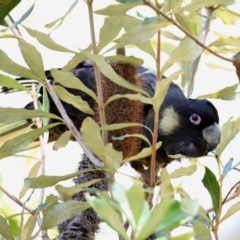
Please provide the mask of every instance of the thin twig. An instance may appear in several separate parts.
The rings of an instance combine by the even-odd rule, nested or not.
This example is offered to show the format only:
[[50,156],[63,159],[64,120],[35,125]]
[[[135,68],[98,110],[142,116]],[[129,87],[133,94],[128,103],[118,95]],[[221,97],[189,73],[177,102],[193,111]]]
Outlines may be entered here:
[[[82,148],[85,153],[92,163],[97,166],[103,166],[103,164],[99,159],[95,157],[91,151],[86,147],[82,140],[81,134],[79,132],[76,128],[72,121],[67,114],[63,106],[53,89],[51,85],[46,81],[45,86],[50,96],[51,96],[63,119],[65,120],[66,124],[72,133],[76,140]],[[20,34],[17,30],[16,28],[12,28],[14,35],[18,38],[22,38]],[[9,27],[13,26],[12,25],[11,21],[8,21],[6,22],[8,26]]]
[[197,44],[203,48],[217,57],[226,61],[230,62],[234,62],[234,60],[230,58],[225,57],[220,55],[205,45],[197,39],[190,33],[187,31],[182,27],[173,19],[163,12],[158,8],[149,0],[143,0],[145,4],[151,8],[159,14],[164,17],[170,22],[178,28],[183,32]]
[[11,199],[20,206],[31,214],[34,215],[36,212],[36,210],[34,210],[26,206],[24,206],[26,205],[19,200],[19,199],[12,195],[0,185],[0,190]]
[[12,23],[9,17],[7,15],[4,19],[5,22],[12,32],[14,36],[20,39],[22,39],[22,36],[21,35],[15,27],[12,27]]
[[72,133],[76,140],[82,148],[85,153],[87,156],[95,166],[103,166],[103,162],[102,162],[97,158],[92,153],[83,142],[82,139],[80,132],[78,131],[72,121],[67,114],[66,111],[63,106],[56,94],[51,85],[46,81],[45,86],[49,94],[57,107],[59,112],[64,120],[65,120],[65,124],[67,125],[69,129]]
[[[41,159],[41,174],[44,175],[45,175],[45,155],[44,144],[43,135],[40,135],[39,138],[40,143]],[[38,109],[38,100],[35,85],[33,82],[32,86],[32,90],[31,95],[33,100],[34,108],[37,109]],[[44,188],[42,188],[40,192],[39,204],[41,204],[43,202],[44,196]],[[39,117],[38,117],[35,119],[37,127],[40,128],[41,126],[41,122]]]
[[[101,81],[100,72],[96,64],[93,62],[95,77],[97,92],[99,102],[98,104],[100,120],[101,126],[106,125],[106,120],[105,116],[104,107],[102,88]],[[93,9],[92,5],[93,1],[92,0],[88,0],[86,1],[88,8],[89,18],[90,28],[90,32],[92,44],[93,54],[97,54],[96,44],[95,35],[94,23],[93,16]],[[104,144],[107,144],[108,142],[108,135],[106,130],[102,130],[102,138],[104,142]]]

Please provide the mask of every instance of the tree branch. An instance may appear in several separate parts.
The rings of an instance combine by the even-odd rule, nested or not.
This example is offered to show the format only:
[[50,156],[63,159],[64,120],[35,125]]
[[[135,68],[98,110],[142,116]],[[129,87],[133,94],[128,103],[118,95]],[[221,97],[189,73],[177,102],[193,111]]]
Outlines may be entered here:
[[178,28],[183,32],[197,44],[203,48],[217,57],[226,61],[230,62],[234,62],[234,60],[233,59],[222,56],[215,52],[211,49],[205,45],[197,39],[190,33],[187,31],[182,27],[173,19],[163,12],[158,8],[149,0],[143,0],[144,3],[166,19]]

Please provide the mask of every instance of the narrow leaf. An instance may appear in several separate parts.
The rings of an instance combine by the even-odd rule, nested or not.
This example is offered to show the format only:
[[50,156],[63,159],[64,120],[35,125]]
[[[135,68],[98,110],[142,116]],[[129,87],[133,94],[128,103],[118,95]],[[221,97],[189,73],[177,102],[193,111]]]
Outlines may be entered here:
[[53,29],[55,29],[59,26],[60,26],[63,21],[64,20],[66,16],[68,16],[77,4],[79,1],[77,0],[75,0],[71,5],[67,12],[62,16],[59,18],[45,25],[46,28],[51,28],[57,23],[59,24]]
[[126,12],[135,7],[141,5],[141,2],[136,2],[138,3],[119,4],[115,5],[110,5],[107,7],[106,8],[95,11],[96,14],[112,16],[121,15],[125,14]]
[[95,122],[92,118],[88,117],[82,122],[81,132],[83,141],[86,146],[99,158],[103,160],[103,155],[102,153],[104,146],[103,140],[102,140],[100,132],[100,128]]
[[223,177],[225,177],[227,174],[232,168],[232,164],[234,160],[235,159],[231,158],[230,159],[224,167],[223,169],[222,176]]
[[124,34],[117,40],[116,41],[117,44],[111,48],[110,47],[109,51],[118,48],[125,47],[126,45],[143,43],[149,40],[149,38],[153,37],[161,27],[161,25],[159,24],[149,24],[147,25],[142,25],[137,28],[135,28]]
[[202,180],[204,186],[208,191],[211,197],[212,202],[214,211],[215,211],[216,217],[218,214],[220,202],[220,187],[217,180],[215,175],[214,174],[209,168],[205,167],[205,174],[203,179]]
[[25,61],[29,67],[38,77],[41,82],[45,82],[46,77],[45,76],[43,63],[41,55],[34,46],[28,43],[24,40],[23,39],[19,39],[19,47],[21,51],[23,57]]
[[24,184],[29,188],[44,188],[53,186],[59,182],[62,181],[67,180],[74,177],[78,176],[84,173],[89,172],[95,171],[95,169],[87,169],[85,170],[79,171],[77,172],[62,176],[49,176],[43,175],[33,178],[29,178],[29,177],[24,179]]
[[229,208],[224,216],[220,219],[220,223],[227,219],[228,218],[232,215],[240,210],[240,202],[237,203],[230,207]]
[[79,184],[75,185],[77,186],[69,187],[65,187],[61,185],[56,185],[55,188],[57,191],[61,200],[65,201],[69,200],[72,196],[78,193],[83,190],[84,190],[84,188],[88,187],[104,179],[94,179],[85,183]]
[[193,223],[193,229],[195,233],[194,238],[196,240],[202,240],[211,239],[210,231],[209,230],[206,226],[206,225],[199,221],[195,220]]
[[88,102],[85,101],[79,96],[74,95],[69,92],[64,88],[58,85],[54,85],[53,88],[58,96],[61,100],[72,105],[76,108],[85,113],[93,115],[94,113],[92,109],[90,107],[88,103]]
[[23,239],[30,239],[31,236],[34,230],[36,223],[37,215],[33,215],[29,217],[21,232],[20,238]]
[[[28,178],[32,178],[37,176],[38,173],[41,166],[41,161],[38,161],[38,162],[34,164],[30,171],[28,175]],[[24,185],[21,191],[20,190],[19,198],[21,199],[26,193],[28,189],[25,185]]]
[[144,97],[143,95],[139,94],[128,94],[120,95],[122,94],[117,94],[112,96],[105,102],[104,107],[111,102],[120,98],[126,98],[132,100],[137,100],[143,103],[150,104],[152,104],[152,99],[150,98]]
[[[127,162],[135,160],[137,160],[150,156],[152,152],[152,147],[146,147],[148,148],[143,148],[140,153],[137,154],[133,156],[123,160],[123,162]],[[163,142],[158,142],[156,145],[156,150],[161,147],[162,143]]]
[[29,69],[18,64],[11,60],[6,53],[4,53],[1,49],[0,52],[0,70],[4,71],[5,72],[10,74],[27,78],[39,80],[39,79],[34,72]]
[[60,124],[61,123],[53,123],[31,131],[23,134],[11,140],[6,141],[1,147],[0,150],[0,159],[4,158],[8,156],[11,156],[18,152],[22,150],[46,131]]
[[94,196],[86,195],[86,198],[88,202],[91,206],[101,217],[107,224],[121,235],[124,240],[129,240],[129,238],[126,233],[125,229],[122,223],[122,220],[119,213],[108,203],[108,201],[102,198],[98,198]]
[[16,89],[25,91],[29,92],[29,91],[26,87],[21,84],[16,80],[8,76],[1,74],[0,75],[0,86]]
[[59,148],[64,147],[67,145],[72,135],[73,134],[69,131],[67,131],[63,133],[54,144],[53,146],[53,150],[57,151]]
[[[61,70],[62,71],[67,72],[75,68],[78,64],[86,59],[86,56],[84,54],[80,53],[76,53],[73,57]],[[53,69],[51,72],[52,74]]]
[[59,83],[63,86],[68,88],[77,89],[82,91],[90,96],[97,102],[98,102],[98,99],[95,93],[90,89],[84,85],[80,79],[76,77],[70,72],[63,72],[56,69],[52,69],[51,72],[52,75],[55,81]]
[[130,83],[124,79],[119,75],[115,73],[115,72],[111,67],[104,59],[102,56],[92,54],[85,52],[84,53],[88,59],[89,59],[93,62],[95,62],[101,72],[108,78],[113,82],[120,86],[124,87],[124,88],[132,90],[137,92],[142,93],[147,96],[149,96],[149,94],[147,92],[140,88]]
[[113,16],[109,17],[106,17],[103,25],[100,30],[99,42],[97,46],[97,53],[98,53],[108,44],[113,41],[113,40],[119,33],[122,27],[122,25],[121,18],[118,16]]
[[59,117],[53,114],[39,110],[29,110],[17,108],[4,108],[0,107],[0,122],[5,123],[10,123],[24,120],[38,117],[43,117],[57,119],[61,121],[62,119]]
[[[204,50],[191,39],[186,36],[186,37],[183,38],[177,48],[174,49],[169,58],[165,63],[162,68],[161,70],[161,74],[163,74],[169,67],[173,65],[173,63],[180,61],[191,61],[195,60],[202,52]],[[201,35],[200,35],[197,37],[199,41],[202,41],[203,40],[203,36]]]
[[89,203],[71,200],[66,202],[57,204],[52,207],[47,213],[43,214],[42,226],[40,227],[44,230],[48,230],[46,229],[52,228],[56,226],[66,220],[71,218],[77,214],[75,213],[79,213],[84,211],[89,208]]
[[6,219],[1,215],[0,216],[0,235],[6,239],[7,240],[14,240],[14,238],[12,234],[11,230],[8,224]]
[[104,157],[104,165],[105,167],[113,170],[117,170],[121,165],[123,157],[122,152],[118,151],[113,148],[112,143],[109,143],[103,148],[102,153]]
[[[161,198],[167,197],[172,198],[174,197],[174,189],[170,181],[170,177],[169,180],[165,180],[161,182],[161,186],[160,193]],[[161,180],[164,179],[168,179],[169,175],[169,174],[166,168],[164,168],[161,170],[161,174],[160,176]]]
[[191,165],[187,167],[180,167],[180,168],[173,171],[173,172],[166,176],[162,178],[161,177],[161,181],[164,181],[184,176],[189,176],[193,174],[197,170],[197,166],[195,165]]
[[224,124],[221,131],[221,136],[220,143],[217,148],[217,152],[219,156],[219,158],[229,143],[235,136],[239,131],[240,123],[240,118],[239,118],[235,120],[229,119],[229,121],[225,123]]
[[213,98],[225,100],[234,100],[240,96],[240,92],[238,91],[236,92],[237,89],[239,85],[238,83],[231,86],[226,87],[222,89],[219,91],[212,93],[201,95],[197,97],[198,99]]
[[51,39],[47,34],[40,32],[36,30],[31,29],[25,26],[24,25],[25,30],[29,33],[28,34],[35,38],[44,46],[52,50],[62,52],[68,52],[75,53],[75,52],[64,47],[58,44]]

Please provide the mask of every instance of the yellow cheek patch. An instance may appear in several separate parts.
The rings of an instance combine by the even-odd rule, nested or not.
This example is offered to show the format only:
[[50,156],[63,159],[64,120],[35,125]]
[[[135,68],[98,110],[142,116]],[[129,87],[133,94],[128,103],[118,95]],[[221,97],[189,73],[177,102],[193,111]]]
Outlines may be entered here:
[[164,109],[162,115],[160,119],[159,130],[160,128],[160,133],[166,135],[173,133],[175,129],[179,126],[180,122],[178,114],[175,112],[173,107],[171,105],[171,107]]

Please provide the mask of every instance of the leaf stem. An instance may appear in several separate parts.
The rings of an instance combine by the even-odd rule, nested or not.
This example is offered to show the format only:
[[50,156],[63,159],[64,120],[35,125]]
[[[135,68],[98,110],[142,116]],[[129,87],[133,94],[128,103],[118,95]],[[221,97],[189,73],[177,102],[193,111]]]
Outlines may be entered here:
[[233,59],[222,56],[217,53],[210,48],[205,45],[197,39],[190,33],[187,31],[177,23],[174,19],[170,17],[166,14],[163,12],[157,7],[149,0],[143,0],[144,3],[155,11],[159,14],[164,17],[170,22],[178,28],[183,32],[197,44],[203,48],[217,57],[226,61],[230,62],[234,62],[234,60]]
[[[97,93],[99,101],[98,105],[99,111],[100,120],[101,126],[106,125],[106,120],[105,116],[104,107],[103,97],[101,81],[100,72],[96,64],[93,61],[93,64],[95,76],[96,83]],[[93,8],[92,6],[93,0],[88,0],[86,1],[88,8],[89,20],[90,28],[90,32],[92,44],[93,54],[97,54],[96,46],[95,33],[94,25],[93,12]],[[108,142],[108,135],[106,130],[102,130],[102,136],[105,146]]]

